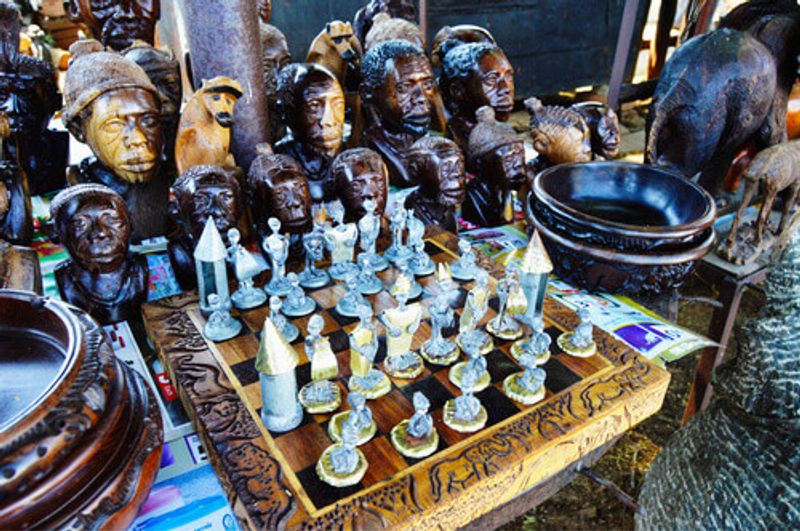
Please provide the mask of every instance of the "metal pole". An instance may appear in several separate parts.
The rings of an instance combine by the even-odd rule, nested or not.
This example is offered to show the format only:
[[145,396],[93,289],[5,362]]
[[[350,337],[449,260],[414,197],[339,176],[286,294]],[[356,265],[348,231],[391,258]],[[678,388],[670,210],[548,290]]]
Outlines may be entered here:
[[609,85],[607,100],[607,105],[612,108],[618,111],[620,90],[625,72],[629,55],[632,36],[639,4],[639,0],[626,0],[624,8],[617,42]]

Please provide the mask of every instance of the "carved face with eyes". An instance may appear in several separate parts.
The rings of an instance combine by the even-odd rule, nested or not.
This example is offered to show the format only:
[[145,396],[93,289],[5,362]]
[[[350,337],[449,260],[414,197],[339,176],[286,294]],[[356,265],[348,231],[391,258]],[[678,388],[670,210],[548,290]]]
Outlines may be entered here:
[[404,132],[416,135],[426,134],[430,124],[434,98],[436,90],[430,64],[424,56],[407,55],[398,57],[392,61],[394,65],[387,65],[384,83],[376,93],[369,98],[380,116],[383,127],[394,132]]
[[175,182],[171,190],[177,203],[177,213],[189,236],[195,239],[199,238],[209,216],[213,219],[221,235],[227,236],[229,230],[237,226],[242,211],[239,180],[240,169],[236,168],[226,168],[208,165],[190,167]]
[[521,140],[518,142],[512,142],[499,147],[491,152],[483,156],[480,162],[482,175],[489,175],[493,176],[501,189],[506,190],[517,190],[526,182],[526,171],[524,157],[524,145]]
[[226,128],[232,127],[234,122],[234,108],[238,98],[235,94],[229,91],[217,91],[213,90],[203,92],[204,104],[219,125]]
[[[236,226],[239,215],[239,207],[235,192],[232,187],[220,183],[206,184],[201,183],[196,190],[192,199],[194,206],[191,216],[192,226],[202,228],[207,218],[212,217],[220,233],[227,234],[228,230]],[[201,231],[194,231],[197,238]]]
[[297,139],[309,145],[313,150],[331,157],[337,153],[342,144],[345,108],[344,94],[338,82],[332,79],[326,79],[322,81],[311,81],[302,92],[302,101],[295,116],[290,116],[292,131]]
[[148,182],[156,175],[163,141],[158,106],[152,94],[139,88],[123,88],[104,93],[94,100],[90,109],[90,115],[82,120],[83,134],[91,149],[104,165],[120,178],[132,183]]
[[440,204],[450,207],[459,205],[463,202],[465,194],[465,168],[464,157],[460,150],[443,148],[431,151],[423,157],[418,158],[416,164],[419,169],[417,175],[422,191],[430,197],[435,197]]
[[100,195],[92,199],[84,199],[64,222],[66,226],[63,230],[63,242],[72,258],[81,268],[92,271],[107,272],[118,269],[127,256],[130,232],[130,224],[127,208],[121,199]]
[[468,79],[467,85],[470,98],[474,106],[472,111],[484,105],[490,105],[495,111],[497,121],[507,121],[513,109],[515,88],[513,68],[502,51],[498,49],[483,55],[478,62],[478,68]]
[[339,155],[333,163],[332,170],[339,196],[346,212],[347,219],[351,221],[359,220],[366,214],[367,210],[365,205],[367,201],[372,201],[373,211],[378,215],[382,215],[385,207],[388,190],[388,171],[380,156],[375,152],[366,148],[355,148],[346,151]]

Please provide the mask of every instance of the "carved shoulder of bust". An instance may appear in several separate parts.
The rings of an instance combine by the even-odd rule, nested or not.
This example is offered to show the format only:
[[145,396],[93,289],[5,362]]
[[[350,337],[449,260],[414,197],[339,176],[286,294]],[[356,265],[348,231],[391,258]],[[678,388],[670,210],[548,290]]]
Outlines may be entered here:
[[125,197],[129,190],[131,185],[126,181],[118,177],[104,166],[96,157],[91,156],[84,159],[77,165],[69,167],[68,176],[69,184],[86,183],[99,183],[107,186],[124,197]]
[[504,205],[502,201],[501,194],[480,178],[475,178],[467,183],[466,190],[466,198],[462,205],[462,215],[465,220],[480,226],[489,227],[501,225],[507,223],[503,216]]
[[196,288],[196,281],[192,244],[185,237],[181,236],[182,237],[169,241],[167,246],[169,259],[177,280],[181,288],[186,291]]

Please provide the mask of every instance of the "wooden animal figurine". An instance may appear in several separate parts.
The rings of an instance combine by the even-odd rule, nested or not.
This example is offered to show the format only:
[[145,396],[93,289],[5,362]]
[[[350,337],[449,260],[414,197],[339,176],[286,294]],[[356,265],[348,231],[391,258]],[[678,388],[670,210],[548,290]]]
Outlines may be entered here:
[[67,16],[72,22],[81,23],[90,30],[91,34],[105,46],[119,52],[130,46],[135,39],[140,39],[150,44],[154,43],[155,26],[160,16],[160,0],[64,0],[63,5]]
[[[742,175],[745,185],[744,197],[735,217],[728,237],[718,251],[719,255],[732,263],[741,264],[749,263],[757,259],[772,242],[771,235],[767,234],[767,222],[776,196],[787,188],[790,192],[784,204],[783,211],[777,232],[778,237],[782,235],[788,221],[790,212],[796,201],[800,185],[800,139],[770,147],[758,153]],[[752,200],[760,188],[765,197],[761,206],[755,228],[751,225],[741,226],[742,216]]]
[[241,85],[235,80],[224,76],[219,76],[208,80],[203,80],[202,86],[189,100],[185,106],[180,119],[175,148],[176,167],[180,174],[191,167],[199,165],[236,166],[230,150],[231,130],[234,119],[234,106],[243,93]]

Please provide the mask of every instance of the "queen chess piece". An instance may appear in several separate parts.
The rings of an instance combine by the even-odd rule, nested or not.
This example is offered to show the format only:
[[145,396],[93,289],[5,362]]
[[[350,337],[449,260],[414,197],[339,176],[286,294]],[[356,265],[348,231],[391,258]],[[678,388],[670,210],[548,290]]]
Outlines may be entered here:
[[565,332],[559,336],[557,342],[559,347],[566,353],[575,357],[586,358],[592,356],[596,351],[596,344],[593,339],[593,325],[590,319],[589,312],[587,308],[581,308],[576,312],[580,321],[576,328],[571,332]]
[[544,383],[546,376],[545,371],[537,366],[541,364],[540,360],[531,352],[525,352],[520,356],[519,361],[525,371],[512,374],[505,378],[503,384],[503,389],[506,395],[510,398],[525,405],[531,405],[543,399],[545,395],[545,388]]
[[374,368],[373,363],[379,347],[377,331],[372,321],[373,311],[369,303],[358,307],[360,323],[349,335],[351,376],[348,383],[350,392],[360,393],[367,399],[376,399],[389,393],[391,389],[391,382],[383,372]]
[[292,286],[285,277],[285,265],[288,258],[289,250],[289,239],[284,235],[280,234],[281,224],[280,219],[273,217],[268,219],[268,225],[272,233],[263,240],[262,247],[270,259],[271,271],[271,279],[264,287],[264,291],[269,295],[275,295],[284,296],[288,294]]
[[207,321],[203,328],[203,335],[208,339],[215,342],[223,342],[236,336],[240,333],[242,326],[240,322],[232,317],[229,312],[221,297],[215,293],[208,294],[208,304],[211,312]]
[[434,426],[432,417],[429,412],[430,403],[423,393],[415,391],[412,399],[415,410],[413,416],[400,422],[391,430],[390,437],[392,444],[399,453],[409,458],[420,459],[428,456],[435,452],[439,443],[439,436]]
[[285,276],[291,287],[287,295],[285,303],[283,307],[283,311],[287,316],[294,317],[298,317],[307,315],[315,310],[316,306],[314,299],[306,295],[300,283],[298,275],[294,271]]
[[335,487],[345,487],[354,485],[360,482],[367,470],[368,463],[363,453],[357,447],[358,430],[356,426],[356,416],[346,422],[342,428],[341,442],[335,443],[324,450],[316,466],[316,473],[323,482]]
[[450,288],[451,280],[445,268],[441,268],[436,280],[440,289],[428,309],[431,321],[431,338],[423,344],[420,350],[421,356],[428,362],[434,365],[448,366],[457,360],[460,353],[457,344],[443,336],[443,329],[455,325],[455,313],[451,305],[452,294]]
[[466,240],[460,239],[458,244],[460,255],[459,259],[451,264],[451,273],[454,278],[461,281],[467,282],[475,279],[478,273],[478,268],[476,261],[476,256],[470,243]]
[[277,329],[288,342],[291,343],[295,341],[299,335],[299,329],[284,316],[282,312],[283,303],[280,297],[274,295],[269,297],[269,317]]
[[413,379],[420,375],[424,368],[423,360],[416,352],[410,351],[413,337],[421,322],[422,309],[420,304],[407,305],[408,295],[411,285],[408,276],[400,276],[396,282],[396,289],[394,295],[398,302],[398,307],[386,309],[381,317],[382,322],[386,328],[387,357],[384,361],[384,370],[390,376],[401,379]]
[[237,309],[244,310],[255,308],[263,304],[267,297],[263,290],[256,288],[253,283],[253,277],[265,270],[252,255],[240,243],[240,234],[237,228],[230,228],[227,234],[230,245],[228,249],[228,255],[238,282],[238,288],[231,296],[232,303]]
[[299,401],[309,414],[329,413],[337,409],[341,403],[341,396],[339,386],[331,380],[338,375],[338,363],[327,337],[322,337],[321,333],[324,327],[324,320],[320,315],[316,314],[309,319],[308,326],[308,336],[305,341],[306,356],[311,361],[311,382],[302,387],[299,393]]
[[487,368],[487,362],[485,357],[480,353],[481,339],[477,336],[466,336],[464,343],[463,348],[468,357],[468,360],[460,362],[451,367],[448,373],[448,377],[451,382],[458,387],[461,387],[461,382],[465,371],[472,372],[479,377],[472,387],[475,392],[480,392],[491,384],[491,378]]
[[514,343],[510,350],[512,357],[518,361],[525,352],[530,353],[538,359],[540,364],[546,363],[549,359],[551,354],[550,349],[552,340],[549,334],[544,331],[544,320],[537,316],[534,320],[532,328],[532,334],[530,339],[522,339]]
[[377,241],[379,237],[381,228],[381,217],[376,214],[377,203],[372,199],[368,199],[364,201],[364,207],[366,212],[363,217],[359,220],[357,225],[360,237],[360,246],[363,252],[368,256],[373,269],[376,272],[386,270],[389,266],[389,261],[383,256],[377,253],[376,248]]
[[316,263],[324,257],[324,252],[326,244],[323,231],[319,225],[315,223],[312,231],[303,235],[303,246],[305,250],[305,268],[299,275],[301,287],[312,289],[317,289],[326,286],[330,281],[330,277],[327,272],[322,270],[317,267]]
[[340,203],[334,203],[330,206],[329,211],[334,223],[331,227],[325,230],[325,239],[331,254],[331,265],[328,272],[333,279],[344,280],[351,273],[357,271],[357,266],[353,263],[354,251],[358,236],[358,230],[355,223],[344,223],[344,210]]
[[470,368],[466,368],[462,373],[460,383],[461,395],[447,401],[444,406],[443,417],[444,424],[456,431],[464,433],[471,433],[483,429],[488,419],[488,413],[478,398],[474,396],[475,388],[480,376]]
[[377,431],[377,425],[375,421],[372,417],[372,413],[370,409],[366,404],[366,398],[361,394],[357,392],[351,392],[347,398],[348,403],[352,408],[348,411],[341,412],[332,416],[328,424],[328,433],[331,439],[335,442],[341,442],[344,424],[352,419],[354,423],[357,432],[356,445],[359,446],[365,444],[374,436]]
[[427,276],[435,272],[436,266],[425,250],[424,238],[425,224],[418,218],[414,214],[414,210],[410,209],[407,212],[408,242],[412,252],[409,262],[409,270],[416,276]]
[[486,324],[487,331],[494,336],[500,339],[509,341],[519,339],[523,334],[522,326],[510,314],[509,301],[510,295],[514,292],[515,288],[514,275],[507,273],[506,277],[500,280],[497,284],[496,290],[499,304],[497,315]]
[[389,247],[384,253],[385,258],[394,263],[405,260],[409,260],[412,256],[412,252],[408,247],[404,240],[404,234],[406,229],[407,217],[407,212],[402,205],[396,205],[390,216],[392,241]]
[[380,278],[376,277],[370,258],[366,253],[363,252],[358,255],[357,260],[359,268],[358,279],[358,289],[362,294],[367,295],[376,294],[383,290],[384,285]]
[[358,286],[359,282],[359,276],[357,272],[352,272],[345,278],[345,284],[346,290],[344,294],[335,305],[335,309],[341,316],[354,318],[358,316],[358,308],[362,305],[369,305],[369,302],[360,291]]
[[477,268],[477,283],[468,293],[465,306],[460,316],[459,325],[459,333],[456,339],[457,344],[463,349],[467,336],[472,336],[477,344],[481,345],[480,350],[481,354],[488,354],[494,347],[493,340],[487,333],[477,328],[479,323],[483,318],[488,310],[489,295],[488,282],[488,274],[484,269]]

